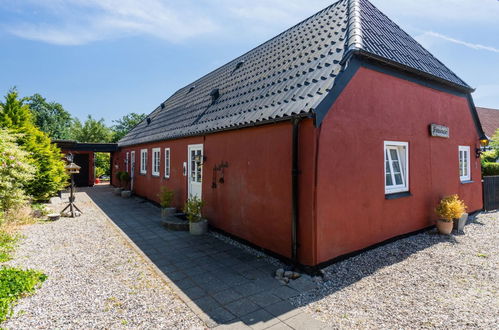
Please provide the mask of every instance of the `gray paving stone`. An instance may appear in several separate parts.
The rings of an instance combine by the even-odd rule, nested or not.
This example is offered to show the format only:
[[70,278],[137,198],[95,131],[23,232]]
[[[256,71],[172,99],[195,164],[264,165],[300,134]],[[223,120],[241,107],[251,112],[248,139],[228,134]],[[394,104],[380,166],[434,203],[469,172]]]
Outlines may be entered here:
[[282,301],[282,299],[276,296],[266,292],[263,292],[249,297],[249,299],[258,305],[262,307],[263,307]]
[[271,291],[272,294],[283,299],[288,299],[292,297],[296,296],[300,294],[298,291],[287,286],[281,286]]
[[242,295],[235,291],[231,289],[227,289],[213,295],[212,297],[221,304],[225,305],[232,302],[242,298]]
[[207,292],[203,289],[197,286],[194,286],[183,290],[184,294],[185,294],[192,300],[198,299],[202,297],[206,296]]
[[302,310],[293,306],[289,301],[285,300],[280,302],[264,307],[265,310],[282,320],[296,315],[302,313]]
[[240,318],[242,322],[249,326],[253,329],[264,329],[281,322],[281,321],[277,319],[271,314],[263,309],[260,309],[256,311],[248,314]]
[[218,303],[210,296],[205,296],[203,297],[192,301],[201,309],[206,313],[209,314],[209,311],[221,307],[219,303]]
[[207,313],[212,320],[219,324],[222,324],[235,319],[236,317],[235,315],[229,312],[229,311],[222,307],[219,307],[212,310],[208,313]]
[[285,320],[283,320],[283,322],[294,329],[332,329],[329,327],[325,324],[315,319],[314,319],[309,315],[305,313],[301,313],[299,314],[291,317]]
[[249,282],[249,283],[241,285],[235,286],[234,289],[242,295],[247,297],[261,292],[265,291],[265,287],[260,286],[253,282]]
[[254,303],[247,299],[243,298],[243,299],[236,301],[224,306],[225,308],[235,315],[239,317],[240,317],[260,309],[260,307]]

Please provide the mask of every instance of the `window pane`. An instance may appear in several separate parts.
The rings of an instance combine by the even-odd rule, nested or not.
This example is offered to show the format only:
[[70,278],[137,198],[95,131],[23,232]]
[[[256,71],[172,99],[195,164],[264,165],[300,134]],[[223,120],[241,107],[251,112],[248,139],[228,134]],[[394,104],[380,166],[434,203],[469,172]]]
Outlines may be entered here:
[[390,154],[392,161],[399,161],[398,153],[396,149],[390,149]]
[[394,173],[396,185],[402,185],[403,183],[401,173]]
[[385,182],[386,186],[392,186],[393,184],[392,178],[391,174],[386,174],[386,177]]

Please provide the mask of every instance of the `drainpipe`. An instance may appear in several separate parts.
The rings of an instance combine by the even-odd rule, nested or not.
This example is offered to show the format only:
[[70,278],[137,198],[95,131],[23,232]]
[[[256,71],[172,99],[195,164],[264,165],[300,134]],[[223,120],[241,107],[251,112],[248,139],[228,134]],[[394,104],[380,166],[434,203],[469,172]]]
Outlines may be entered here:
[[292,219],[292,226],[291,231],[292,235],[291,240],[292,238],[292,259],[294,266],[298,266],[298,257],[297,255],[298,241],[297,237],[299,217],[299,188],[298,177],[300,172],[299,169],[299,124],[302,118],[296,117],[292,119],[292,161]]

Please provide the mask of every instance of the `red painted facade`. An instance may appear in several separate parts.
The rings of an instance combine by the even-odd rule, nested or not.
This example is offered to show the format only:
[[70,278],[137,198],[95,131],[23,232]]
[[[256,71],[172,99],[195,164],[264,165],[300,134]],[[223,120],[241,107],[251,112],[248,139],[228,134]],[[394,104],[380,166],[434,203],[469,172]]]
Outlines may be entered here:
[[[473,156],[479,138],[474,125],[467,99],[361,67],[347,86],[328,113],[320,127],[315,128],[311,119],[303,120],[300,125],[299,140],[299,261],[306,265],[316,265],[338,256],[364,248],[390,238],[430,226],[435,218],[434,207],[442,196],[457,193],[466,201],[470,212],[482,208],[480,161]],[[121,170],[127,170],[125,162],[127,152],[135,151],[135,172],[134,193],[158,202],[157,194],[163,185],[175,191],[175,206],[181,210],[187,197],[187,178],[183,173],[183,163],[187,161],[187,147],[192,144],[204,144],[202,197],[205,202],[204,214],[213,226],[286,257],[291,256],[291,168],[292,126],[290,122],[274,124],[123,148],[113,156],[113,163]],[[389,200],[385,199],[384,180],[384,141],[403,141],[409,143],[409,187],[411,196]],[[458,171],[458,145],[471,146],[471,183],[461,184]],[[432,122],[450,127],[450,139],[430,137],[428,127]],[[152,148],[161,147],[160,177],[151,176]],[[147,175],[139,175],[140,149],[148,149]],[[164,178],[164,148],[171,149],[171,177]],[[214,171],[214,167],[224,162],[229,165],[224,170],[224,183],[219,183],[221,173]]]

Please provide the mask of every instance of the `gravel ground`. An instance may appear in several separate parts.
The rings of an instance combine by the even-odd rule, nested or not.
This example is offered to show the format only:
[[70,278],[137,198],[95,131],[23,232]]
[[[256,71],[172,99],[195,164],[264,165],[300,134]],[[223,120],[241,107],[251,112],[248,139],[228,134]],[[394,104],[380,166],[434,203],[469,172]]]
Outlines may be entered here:
[[325,269],[325,281],[321,288],[305,296],[300,296],[292,302],[297,305],[306,305],[306,311],[334,328],[389,328],[434,328],[457,329],[468,328],[499,329],[499,213],[480,214],[474,222],[465,227],[465,234],[448,237],[438,235],[434,230],[391,243],[330,266]]
[[128,328],[155,329],[166,328],[171,329],[202,328],[203,324],[199,319],[147,265],[107,222],[100,212],[94,208],[86,194],[80,193],[77,198],[77,203],[85,214],[75,219],[65,218],[54,222],[37,224],[23,228],[24,238],[17,249],[14,258],[7,264],[41,270],[48,275],[48,279],[34,295],[21,299],[15,310],[16,315],[1,326],[12,329],[55,328],[59,329],[104,328],[109,329]]

